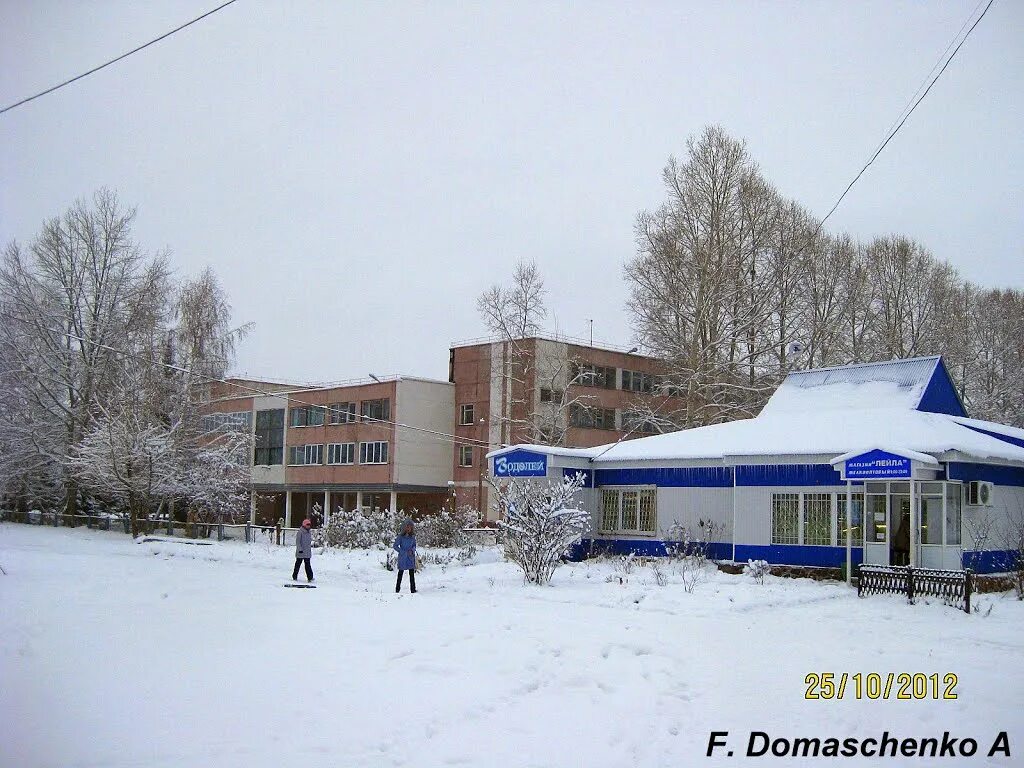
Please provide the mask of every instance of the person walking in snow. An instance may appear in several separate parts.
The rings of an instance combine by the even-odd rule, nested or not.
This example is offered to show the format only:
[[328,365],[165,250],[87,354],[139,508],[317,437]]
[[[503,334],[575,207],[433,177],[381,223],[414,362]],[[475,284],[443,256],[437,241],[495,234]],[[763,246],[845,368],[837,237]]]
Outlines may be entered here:
[[395,592],[400,593],[404,570],[409,570],[410,593],[416,593],[415,574],[416,542],[414,531],[414,525],[412,519],[406,519],[403,523],[400,531],[393,545],[393,549],[398,553],[397,564],[398,572]]
[[311,535],[311,526],[312,524],[310,519],[304,519],[301,527],[297,532],[295,554],[296,558],[292,576],[293,581],[297,580],[300,564],[304,564],[307,582],[314,581],[313,572],[311,566],[311,552],[312,548]]

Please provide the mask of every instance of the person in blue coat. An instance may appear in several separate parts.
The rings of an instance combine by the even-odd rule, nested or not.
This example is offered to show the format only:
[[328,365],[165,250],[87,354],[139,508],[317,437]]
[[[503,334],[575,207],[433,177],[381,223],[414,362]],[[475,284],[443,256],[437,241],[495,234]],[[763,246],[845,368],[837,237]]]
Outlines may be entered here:
[[400,592],[404,570],[409,572],[410,593],[416,593],[415,574],[416,544],[413,521],[407,518],[403,523],[400,532],[393,545],[393,549],[398,553],[397,562],[398,573],[395,592]]

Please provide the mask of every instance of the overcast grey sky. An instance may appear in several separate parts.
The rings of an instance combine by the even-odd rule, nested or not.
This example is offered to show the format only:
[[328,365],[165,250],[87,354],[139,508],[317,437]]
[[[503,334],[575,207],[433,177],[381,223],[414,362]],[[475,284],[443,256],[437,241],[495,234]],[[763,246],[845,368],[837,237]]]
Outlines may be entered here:
[[[522,258],[536,259],[546,276],[552,320],[562,332],[586,337],[591,317],[596,338],[626,345],[631,340],[621,264],[634,253],[634,216],[662,201],[660,172],[670,154],[682,154],[686,138],[711,122],[744,139],[766,175],[782,191],[822,216],[872,151],[977,2],[739,3],[276,3],[242,0],[202,22],[79,83],[0,116],[0,243],[31,240],[41,222],[102,185],[116,189],[126,203],[138,205],[137,238],[151,251],[168,246],[181,276],[212,264],[230,293],[237,321],[257,324],[240,350],[237,371],[280,378],[331,380],[394,372],[446,378],[448,342],[482,335],[474,298]],[[906,232],[980,284],[1024,287],[1024,43],[1024,2],[998,0],[933,91],[828,223],[861,238]],[[216,0],[165,2],[0,2],[0,102],[5,105],[109,59],[215,6]]]

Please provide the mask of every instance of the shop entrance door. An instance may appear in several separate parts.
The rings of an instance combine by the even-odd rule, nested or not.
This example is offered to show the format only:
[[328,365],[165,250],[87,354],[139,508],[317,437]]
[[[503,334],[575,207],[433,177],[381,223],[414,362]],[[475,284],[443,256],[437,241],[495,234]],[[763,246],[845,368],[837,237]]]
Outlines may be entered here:
[[908,494],[895,494],[891,496],[889,529],[892,533],[889,538],[890,550],[890,564],[904,566],[909,565],[911,500]]

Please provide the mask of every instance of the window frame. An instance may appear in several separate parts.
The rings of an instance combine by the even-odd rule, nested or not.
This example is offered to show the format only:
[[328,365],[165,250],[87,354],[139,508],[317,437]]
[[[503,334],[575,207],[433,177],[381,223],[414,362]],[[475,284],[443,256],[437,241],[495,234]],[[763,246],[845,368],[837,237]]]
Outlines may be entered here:
[[[390,397],[385,397],[381,398],[376,398],[360,401],[360,420],[379,423],[384,422],[389,422],[391,418],[390,401]],[[372,415],[369,411],[379,403],[381,416]]]
[[[355,464],[356,452],[356,442],[345,442],[331,443],[327,444],[326,466],[350,466]],[[332,461],[332,453],[341,455],[334,458],[343,458],[347,451],[349,461],[338,460]]]
[[[299,428],[323,426],[325,421],[326,413],[326,406],[313,406],[305,405],[296,407],[289,407],[288,422],[289,428]],[[310,422],[310,415],[318,416],[318,421],[316,417]]]
[[[324,444],[320,443],[309,443],[305,444],[288,446],[288,466],[318,466],[323,465],[324,453]],[[300,451],[302,455],[302,461],[296,461],[295,458]]]
[[[581,429],[597,429],[611,431],[616,431],[616,408],[593,407],[577,403],[572,403],[569,408],[569,426]],[[601,414],[600,425],[594,418],[594,414]],[[610,416],[610,425],[605,423]],[[579,418],[585,414],[585,419]]]
[[475,422],[475,403],[465,403],[459,405],[459,426],[472,426]]
[[459,467],[473,467],[474,446],[470,445],[459,446]]
[[357,419],[357,401],[343,401],[330,404],[328,407],[328,421],[329,425],[337,425],[355,423]]
[[[631,485],[629,486],[599,486],[602,493],[600,515],[598,522],[598,533],[644,537],[653,537],[657,535],[658,516],[657,485]],[[632,517],[633,527],[624,527],[627,502],[627,496],[632,509],[627,513]],[[610,513],[614,515],[615,521],[614,527],[608,527]],[[649,520],[649,529],[644,527],[645,517]],[[609,506],[609,499],[615,498],[614,505]]]
[[[285,454],[284,439],[285,435],[286,409],[285,408],[256,410],[254,421],[255,425],[253,455],[253,466],[284,466]],[[269,444],[261,444],[261,438],[269,439]],[[261,415],[265,415],[261,421],[272,423],[260,426]]]
[[[359,441],[359,465],[385,465],[389,463],[389,446],[388,441]],[[366,460],[368,449],[373,451],[375,460],[369,461]],[[370,446],[376,446],[371,450]]]

